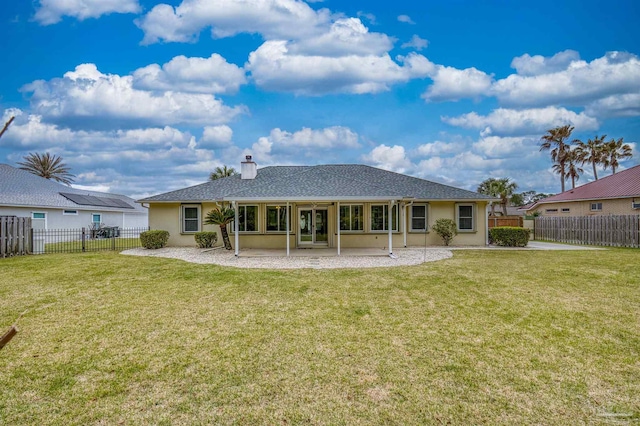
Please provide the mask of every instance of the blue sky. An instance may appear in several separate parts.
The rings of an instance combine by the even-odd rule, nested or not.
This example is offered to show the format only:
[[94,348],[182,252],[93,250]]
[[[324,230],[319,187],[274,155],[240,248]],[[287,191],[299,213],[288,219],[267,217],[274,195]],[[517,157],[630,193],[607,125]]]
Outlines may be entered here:
[[[161,2],[141,0],[39,0],[8,2],[0,10],[1,63],[0,110],[4,123],[12,114],[17,118],[0,141],[0,162],[14,165],[30,152],[50,152],[62,156],[76,176],[76,186],[141,197],[201,183],[217,165],[236,166],[249,153],[260,166],[300,164],[363,163],[473,190],[487,177],[510,177],[524,190],[556,193],[560,187],[559,177],[552,173],[548,153],[539,153],[539,140],[546,130],[567,123],[575,126],[574,136],[583,140],[604,134],[611,138],[622,138],[634,148],[634,158],[622,163],[623,169],[640,163],[640,3],[634,0],[588,1],[413,1],[181,0]],[[589,166],[578,183],[591,181]]]

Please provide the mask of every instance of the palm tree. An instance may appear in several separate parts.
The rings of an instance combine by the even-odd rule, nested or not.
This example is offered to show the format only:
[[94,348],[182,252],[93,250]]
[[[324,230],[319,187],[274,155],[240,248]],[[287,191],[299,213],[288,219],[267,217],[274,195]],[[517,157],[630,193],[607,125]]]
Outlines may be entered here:
[[624,144],[623,138],[617,139],[617,141],[613,139],[605,144],[605,150],[604,157],[605,155],[604,166],[605,169],[610,166],[612,169],[612,173],[615,174],[616,170],[619,166],[619,160],[627,159],[632,157],[633,155],[631,147],[627,144]]
[[[488,195],[494,197],[498,197],[499,193],[497,183],[497,179],[493,178],[489,178],[481,182],[476,191],[481,194]],[[491,216],[495,216],[495,204],[493,201],[491,204]]]
[[577,139],[573,141],[576,144],[577,158],[582,164],[589,163],[592,165],[595,180],[598,180],[596,165],[604,164],[605,157],[604,159],[605,141],[606,135],[599,136],[595,135],[594,139],[589,139],[586,143]]
[[502,207],[504,216],[508,215],[507,214],[507,206],[511,197],[514,193],[518,186],[515,182],[511,182],[509,178],[504,178],[496,180],[496,188],[498,191],[498,195],[501,199],[500,203]]
[[[580,161],[579,156],[578,158],[579,152],[575,149],[570,149],[566,151],[566,159],[565,170],[566,174],[565,179],[568,180],[571,178],[572,184],[572,189],[575,189],[575,181],[579,179],[580,175],[585,171],[576,164]],[[554,171],[558,166],[559,165],[554,165]]]
[[234,209],[228,208],[223,206],[220,208],[216,208],[208,212],[205,218],[204,224],[208,224],[219,225],[224,244],[225,249],[232,250],[232,247],[227,230],[227,225],[233,221],[235,217],[235,213]]
[[0,129],[0,138],[4,134],[15,118],[15,116],[11,116],[8,121],[7,121],[2,129],[1,131]]
[[29,172],[48,179],[52,179],[67,185],[70,185],[73,181],[74,175],[69,172],[69,168],[63,163],[61,157],[46,152],[42,156],[38,153],[30,153],[24,157],[25,162],[18,162],[17,164],[21,165],[20,169],[25,170]]
[[571,142],[566,142],[574,129],[574,126],[566,125],[561,127],[557,127],[553,129],[547,130],[547,134],[541,137],[542,142],[540,146],[540,151],[546,150],[550,150],[552,161],[558,166],[553,169],[560,174],[561,180],[561,188],[563,193],[565,191],[566,167],[565,169],[566,159],[566,152],[569,148]]
[[224,166],[215,168],[214,172],[210,173],[209,180],[213,181],[222,178],[232,176],[237,174],[236,170],[234,168],[230,167],[230,168],[225,165]]
[[[508,178],[494,179],[496,178],[488,178],[479,185],[477,189],[477,192],[495,197],[499,197],[501,199],[500,203],[502,207],[503,213],[506,217],[507,213],[507,206],[511,197],[514,193],[518,186]],[[491,215],[495,215],[495,207],[493,203],[491,205]]]

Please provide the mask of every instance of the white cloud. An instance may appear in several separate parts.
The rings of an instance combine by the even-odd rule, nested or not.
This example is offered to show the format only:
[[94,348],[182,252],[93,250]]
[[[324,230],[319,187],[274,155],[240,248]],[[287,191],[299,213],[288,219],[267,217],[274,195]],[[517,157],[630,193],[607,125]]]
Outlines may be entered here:
[[239,114],[244,112],[244,107],[228,107],[211,95],[174,92],[155,93],[133,89],[133,76],[121,76],[113,74],[102,74],[94,64],[83,64],[76,67],[75,71],[65,73],[63,78],[57,78],[49,81],[39,80],[23,87],[23,91],[32,92],[31,103],[34,111],[49,120],[60,122],[76,122],[81,119],[84,126],[103,126],[107,123],[112,126],[125,127],[142,127],[183,123],[194,124],[220,124],[228,122]]
[[407,158],[405,150],[403,146],[397,145],[391,147],[384,144],[381,144],[368,153],[362,156],[362,159],[366,162],[380,168],[401,173],[409,172],[414,167],[410,160]]
[[390,86],[425,74],[425,64],[430,63],[423,57],[417,58],[421,55],[412,54],[406,57],[398,57],[402,64],[395,63],[387,53],[379,56],[369,55],[354,55],[335,57],[296,55],[290,52],[288,43],[284,41],[267,41],[249,56],[249,61],[245,68],[250,70],[256,85],[267,90],[286,91],[298,94],[314,95],[329,93],[376,93],[389,90]]
[[64,15],[76,18],[81,21],[90,18],[97,18],[103,15],[113,13],[139,13],[141,8],[137,0],[39,0],[39,4],[36,8],[34,19],[42,25],[47,25],[54,24],[60,21]]
[[351,55],[365,56],[368,55],[381,55],[392,49],[393,45],[393,40],[386,35],[381,33],[371,33],[365,25],[357,18],[338,19],[332,24],[328,31],[317,36],[304,38],[298,41],[288,43],[288,50],[293,54],[313,56],[335,57]]
[[571,50],[566,50],[556,54],[551,57],[545,57],[538,55],[530,56],[529,54],[525,54],[512,60],[511,67],[515,69],[519,75],[532,76],[558,72],[567,69],[570,64],[575,61],[579,61],[580,57],[578,52]]
[[416,148],[416,153],[421,156],[440,156],[438,155],[457,153],[464,149],[464,143],[460,142],[452,142],[437,141],[421,145]]
[[309,128],[303,128],[299,131],[293,133],[282,130],[278,128],[272,130],[268,139],[286,149],[293,147],[320,149],[353,148],[358,148],[360,147],[358,134],[348,128],[339,126],[336,126],[327,128],[314,130]]
[[258,33],[269,39],[290,39],[320,33],[319,28],[327,25],[331,19],[327,9],[315,11],[305,1],[295,0],[219,0],[215,1],[203,0],[184,0],[176,7],[166,4],[157,5],[136,23],[145,32],[143,44],[155,43],[159,41],[174,42],[193,42],[204,28],[211,27],[212,36],[218,38],[232,36],[241,33]]
[[415,34],[414,34],[411,39],[411,40],[401,45],[402,48],[414,48],[419,51],[420,51],[427,47],[428,45],[428,40],[422,38]]
[[481,138],[473,144],[473,150],[477,152],[484,157],[493,159],[522,157],[533,151],[538,151],[539,143],[539,137],[511,137],[487,136]]
[[604,117],[631,117],[640,116],[640,93],[629,93],[631,94],[615,95],[600,99],[587,105],[585,113],[593,116]]
[[472,98],[486,95],[491,87],[493,79],[493,75],[489,75],[472,67],[462,70],[451,67],[447,67],[437,64],[429,76],[434,82],[421,97],[428,101],[455,101],[464,98]]
[[399,15],[397,18],[398,21],[404,23],[415,25],[415,22],[407,15]]
[[493,111],[488,115],[483,116],[473,112],[456,117],[442,117],[443,121],[451,125],[471,129],[483,130],[483,135],[516,135],[543,134],[547,129],[562,125],[571,124],[582,130],[596,130],[599,126],[598,120],[582,112],[578,114],[565,108],[547,107],[545,108],[519,110],[500,108]]
[[208,126],[204,127],[203,134],[199,144],[202,147],[216,148],[225,147],[231,145],[232,141],[233,133],[232,129],[226,125],[221,125],[219,126]]
[[362,18],[369,22],[372,26],[377,24],[377,20],[375,15],[373,14],[360,11],[359,12],[358,10],[357,15],[358,18]]
[[[636,93],[640,93],[640,59],[635,55],[622,52],[609,52],[604,56],[589,62],[574,60],[566,65],[567,58],[563,58],[558,64],[566,64],[565,70],[537,75],[522,75],[514,74],[496,82],[493,86],[491,92],[502,104],[518,106],[539,106],[560,104],[581,106],[594,101],[611,96]],[[531,65],[530,60],[525,68],[522,64],[517,66],[530,72]],[[540,68],[545,69],[549,67],[543,64]]]
[[222,56],[214,53],[208,58],[177,56],[161,66],[157,64],[152,64],[136,70],[133,74],[133,87],[136,89],[162,91],[175,91],[200,93],[225,94],[238,92],[239,86],[246,83],[245,73],[243,69],[233,64],[228,63]]

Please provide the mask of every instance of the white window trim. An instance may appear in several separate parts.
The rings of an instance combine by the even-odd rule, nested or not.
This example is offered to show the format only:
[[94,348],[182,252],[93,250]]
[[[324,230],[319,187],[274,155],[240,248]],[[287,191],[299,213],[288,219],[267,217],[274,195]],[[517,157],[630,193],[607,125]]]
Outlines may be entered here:
[[[44,220],[44,229],[48,229],[47,223],[48,219],[48,217],[47,212],[37,211],[33,211],[32,210],[31,215],[32,220]],[[44,214],[44,218],[33,218],[34,214]]]
[[[99,223],[97,224],[103,223],[102,218],[102,213],[91,213],[91,223]],[[94,222],[93,220],[93,216],[95,215],[97,215],[101,218],[100,219],[98,222]]]
[[[287,231],[287,229],[277,230],[269,230],[267,222],[268,220],[268,212],[269,208],[275,208],[279,207],[286,210],[287,206],[286,205],[272,204],[267,204],[265,210],[265,232],[271,234],[285,234]],[[291,224],[291,208],[289,205],[289,230],[291,234],[293,231]],[[254,233],[259,231],[241,231],[244,233]],[[279,227],[279,220],[278,225]]]
[[[341,203],[339,207],[349,207],[349,211],[350,217],[352,214],[352,206],[358,206],[362,208],[362,229],[354,229],[356,230],[351,229],[347,230],[343,229],[340,229],[340,233],[364,233],[365,227],[364,221],[365,217],[365,205],[360,203],[346,204]],[[341,216],[341,209],[338,212],[338,219],[340,222]],[[340,227],[340,223],[338,223],[338,227]],[[377,230],[373,232],[378,232]]]
[[[397,203],[389,208],[389,204],[382,204],[376,203],[378,204],[370,204],[369,213],[369,231],[372,233],[388,233],[389,231],[388,229],[378,230],[372,230],[373,223],[372,216],[373,218],[372,209],[375,206],[386,206],[388,210],[387,211],[392,215],[393,209],[397,209],[396,212],[396,224],[395,222],[396,229],[392,229],[391,233],[396,233],[400,232],[400,214],[399,209]],[[388,217],[385,216],[383,222],[383,228],[388,226]]]
[[78,215],[78,210],[65,209],[62,213],[64,215]]
[[[238,227],[240,235],[241,234],[256,234],[260,233],[260,209],[258,204],[240,204],[242,205],[238,205],[238,209],[242,208],[251,207],[256,207],[256,230],[254,231],[244,231],[240,230],[240,227]],[[235,231],[235,223],[231,222],[231,229]],[[240,218],[240,213],[238,210],[238,218]],[[276,231],[272,231],[270,232],[274,232]]]
[[[459,233],[467,233],[476,232],[476,226],[477,218],[476,205],[473,203],[456,203],[455,208],[456,228]],[[472,217],[471,215],[472,223],[472,229],[460,229],[460,207],[466,207],[468,206],[472,207]]]
[[[194,234],[202,230],[202,221],[201,204],[182,204],[180,211],[180,224],[181,234]],[[185,231],[185,208],[197,208],[197,231]]]
[[[414,203],[409,206],[409,225],[408,223],[409,232],[414,232],[421,233],[428,232],[429,203]],[[425,229],[413,229],[413,206],[425,206],[425,217],[424,215],[425,223]]]
[[561,211],[563,213],[570,213],[570,208],[562,208]]
[[[590,211],[602,211],[603,209],[603,203],[601,202],[592,202],[594,203],[590,203]],[[595,204],[596,208],[594,210],[594,206]],[[598,207],[599,204],[599,209]]]

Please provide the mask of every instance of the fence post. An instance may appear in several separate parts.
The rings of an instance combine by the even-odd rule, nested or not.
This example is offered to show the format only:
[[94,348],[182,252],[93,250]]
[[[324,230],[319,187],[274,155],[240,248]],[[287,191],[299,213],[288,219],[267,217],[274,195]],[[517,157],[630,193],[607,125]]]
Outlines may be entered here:
[[82,229],[82,235],[81,239],[82,243],[82,252],[85,252],[86,250],[85,242],[86,240],[86,229],[84,226]]
[[111,239],[112,241],[112,250],[115,251],[116,249],[116,241],[115,232],[114,230],[114,234],[113,234]]

